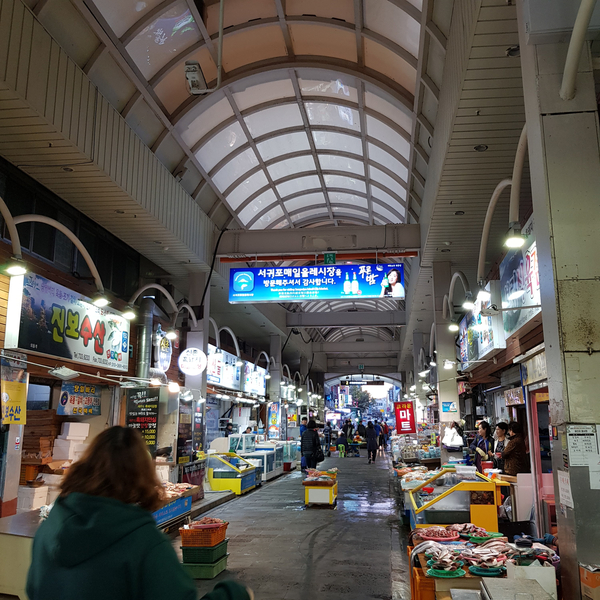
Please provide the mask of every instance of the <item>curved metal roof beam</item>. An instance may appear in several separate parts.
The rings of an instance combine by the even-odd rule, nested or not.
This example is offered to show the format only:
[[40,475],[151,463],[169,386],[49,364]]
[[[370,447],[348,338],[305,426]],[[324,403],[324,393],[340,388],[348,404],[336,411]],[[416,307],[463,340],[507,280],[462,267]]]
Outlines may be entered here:
[[[340,73],[359,78],[386,93],[401,103],[405,110],[412,111],[414,100],[414,95],[401,85],[379,72],[352,62],[325,56],[314,55],[302,57],[283,57],[258,61],[232,71],[224,78],[221,88],[227,87],[233,83],[266,72],[288,69],[307,69],[331,71]],[[198,108],[206,99],[202,96],[191,96],[182,103],[171,115],[171,120],[174,125],[194,109]],[[211,86],[216,80],[206,84]]]

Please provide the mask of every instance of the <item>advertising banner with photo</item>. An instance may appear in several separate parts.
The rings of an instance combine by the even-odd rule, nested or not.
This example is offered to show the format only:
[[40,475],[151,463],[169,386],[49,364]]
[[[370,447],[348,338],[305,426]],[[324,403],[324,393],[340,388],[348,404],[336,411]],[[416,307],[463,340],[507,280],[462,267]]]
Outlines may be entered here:
[[264,397],[266,394],[266,369],[248,362],[245,362],[244,367],[244,377],[243,392],[250,394],[255,394]]
[[401,263],[371,265],[346,265],[276,268],[260,268],[230,269],[229,303],[244,302],[298,302],[318,300],[392,298],[405,299],[404,278],[404,265]]
[[414,405],[411,401],[394,402],[394,409],[396,421],[396,431],[397,435],[406,434],[412,434],[416,433],[416,423]]
[[99,308],[77,293],[35,274],[11,278],[9,296],[5,348],[13,348],[68,360],[81,364],[124,372],[128,370],[129,350],[129,321],[110,308]]
[[539,306],[541,301],[537,251],[534,230],[533,216],[528,220],[522,232],[527,240],[522,248],[510,250],[505,257],[500,266],[501,301],[505,338],[507,339],[517,333],[526,325],[541,313],[541,308],[526,308],[532,306]]
[[278,439],[280,435],[280,406],[279,402],[272,402],[268,408],[268,435],[269,439]]
[[214,384],[232,390],[241,390],[241,367],[236,366],[237,357],[225,351],[218,349],[214,346],[209,344],[208,347],[207,368],[207,383]]
[[506,342],[503,331],[501,315],[484,316],[481,311],[495,305],[499,305],[501,301],[499,286],[497,280],[488,283],[484,289],[490,296],[490,300],[482,300],[478,298],[474,301],[475,307],[466,314],[459,324],[459,335],[460,357],[462,365],[462,371],[470,371],[478,365],[475,361],[480,361],[490,358],[506,347]]
[[28,384],[26,365],[27,356],[25,354],[3,351],[0,361],[1,381],[1,425],[26,425],[27,388]]
[[68,381],[63,381],[61,388],[60,400],[57,409],[57,414],[62,415],[92,415],[96,416],[101,414],[101,395],[102,389],[99,385],[81,383]]

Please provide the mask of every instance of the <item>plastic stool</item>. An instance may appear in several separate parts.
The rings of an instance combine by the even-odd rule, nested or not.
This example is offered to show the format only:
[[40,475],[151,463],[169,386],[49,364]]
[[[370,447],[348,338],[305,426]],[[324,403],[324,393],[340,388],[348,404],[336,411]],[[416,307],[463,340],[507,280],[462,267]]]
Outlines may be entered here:
[[339,457],[341,458],[346,456],[345,447],[344,445],[339,445],[338,448],[339,453]]

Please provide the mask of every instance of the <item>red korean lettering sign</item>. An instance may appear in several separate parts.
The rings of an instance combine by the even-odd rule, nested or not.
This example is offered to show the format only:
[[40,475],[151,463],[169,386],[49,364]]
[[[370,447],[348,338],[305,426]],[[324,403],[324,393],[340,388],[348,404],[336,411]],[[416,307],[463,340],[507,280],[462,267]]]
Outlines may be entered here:
[[415,417],[414,404],[409,401],[404,402],[395,402],[394,407],[396,422],[396,431],[398,435],[403,434],[412,434],[416,433],[416,421]]

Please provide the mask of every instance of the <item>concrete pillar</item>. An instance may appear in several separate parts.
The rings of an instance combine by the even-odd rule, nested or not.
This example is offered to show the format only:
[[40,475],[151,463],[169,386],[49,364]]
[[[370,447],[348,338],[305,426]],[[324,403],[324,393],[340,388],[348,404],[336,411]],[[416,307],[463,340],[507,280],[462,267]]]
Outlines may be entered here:
[[[433,263],[433,282],[434,314],[436,342],[437,381],[440,427],[442,436],[445,425],[449,425],[453,421],[457,421],[461,418],[457,382],[455,333],[448,330],[449,320],[443,318],[443,298],[448,292],[452,275],[451,264],[447,262]],[[441,459],[443,464],[449,459],[449,453],[442,447]],[[445,360],[453,363],[450,369],[444,369]],[[417,381],[417,386],[421,385]]]
[[[194,347],[200,349],[208,355],[208,341],[210,333],[210,325],[209,321],[210,311],[210,284],[204,297],[204,310],[200,305],[208,277],[208,273],[197,273],[190,276],[189,302],[198,318],[198,323],[196,328],[189,319],[190,329],[187,334],[187,348]],[[197,376],[185,375],[185,386],[193,390],[194,398],[194,421],[193,426],[195,431],[198,418],[202,423],[202,431],[201,440],[197,441],[194,434],[194,448],[205,451],[206,441],[206,406],[207,374],[205,369],[202,374]]]
[[281,350],[282,346],[281,337],[277,334],[270,335],[270,349],[269,354],[274,360],[274,364],[272,364],[269,371],[271,376],[269,380],[269,396],[271,402],[278,402],[280,399],[280,388],[282,377],[282,363]]
[[[551,425],[557,427],[558,439],[551,440],[564,598],[580,598],[578,563],[600,563],[600,521],[597,517],[600,491],[588,466],[583,466],[570,451],[568,428],[576,424],[600,424],[600,403],[597,396],[600,383],[600,271],[598,265],[598,225],[600,221],[600,155],[597,107],[589,43],[585,44],[579,66],[576,98],[564,102],[559,95],[568,44],[528,45],[522,10],[522,4],[518,3],[519,31],[532,189],[549,391]],[[559,494],[558,476],[569,479],[573,503]],[[590,464],[598,464],[598,454],[589,456]]]

